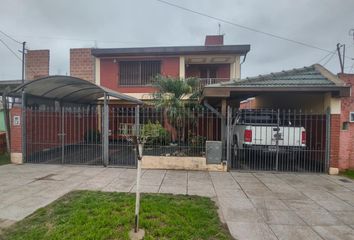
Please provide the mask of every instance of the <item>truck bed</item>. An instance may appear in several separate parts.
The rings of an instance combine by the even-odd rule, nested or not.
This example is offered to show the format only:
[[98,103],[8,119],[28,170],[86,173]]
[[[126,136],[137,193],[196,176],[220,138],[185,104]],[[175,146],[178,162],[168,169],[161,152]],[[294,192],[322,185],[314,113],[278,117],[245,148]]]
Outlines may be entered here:
[[304,127],[283,126],[279,126],[279,130],[276,125],[235,125],[234,128],[234,134],[237,135],[238,143],[239,146],[244,145],[272,146],[276,146],[278,138],[278,146],[299,147],[306,147],[306,133]]

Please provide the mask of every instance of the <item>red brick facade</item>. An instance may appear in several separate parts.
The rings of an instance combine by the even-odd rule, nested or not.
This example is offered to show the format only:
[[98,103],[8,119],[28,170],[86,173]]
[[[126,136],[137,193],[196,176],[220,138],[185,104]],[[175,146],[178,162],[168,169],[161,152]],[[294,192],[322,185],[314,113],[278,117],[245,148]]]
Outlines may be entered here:
[[339,163],[339,155],[340,135],[340,119],[341,115],[339,114],[331,114],[330,120],[331,124],[330,129],[330,167],[336,168],[340,168]]
[[[340,134],[339,157],[339,168],[341,169],[354,168],[354,123],[349,122],[349,113],[354,111],[354,91],[352,87],[350,97],[346,97],[341,99],[341,106],[340,129]],[[339,77],[349,85],[352,86],[354,85],[354,74],[339,74]]]
[[44,77],[49,75],[49,67],[50,55],[49,50],[28,50],[25,56],[25,76],[26,80],[33,80],[39,78]]
[[[100,84],[103,86],[111,89],[117,91],[124,93],[151,93],[155,91],[155,88],[148,86],[121,86],[119,83],[119,60],[115,62],[113,58],[100,59]],[[161,61],[161,74],[166,76],[177,77],[179,76],[179,57],[167,57],[141,58],[137,57],[133,60],[146,60]]]
[[70,49],[70,76],[71,76],[87,80],[91,82],[94,82],[95,78],[94,77],[94,73],[95,69],[94,67],[95,61],[94,63],[94,58],[91,54],[91,48],[79,48],[77,49]]

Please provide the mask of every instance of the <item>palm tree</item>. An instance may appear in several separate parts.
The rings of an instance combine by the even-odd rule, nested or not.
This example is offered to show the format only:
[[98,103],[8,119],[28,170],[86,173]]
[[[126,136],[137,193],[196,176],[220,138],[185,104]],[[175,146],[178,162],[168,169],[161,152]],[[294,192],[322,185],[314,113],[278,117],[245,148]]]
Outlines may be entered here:
[[178,137],[182,140],[184,140],[184,124],[183,120],[188,116],[189,111],[186,109],[197,104],[201,92],[200,92],[198,79],[194,78],[186,78],[188,79],[168,77],[159,75],[154,79],[154,86],[159,90],[153,94],[153,99],[156,109],[163,109],[163,111],[165,122],[165,128],[171,132],[172,137],[172,141],[176,141]]

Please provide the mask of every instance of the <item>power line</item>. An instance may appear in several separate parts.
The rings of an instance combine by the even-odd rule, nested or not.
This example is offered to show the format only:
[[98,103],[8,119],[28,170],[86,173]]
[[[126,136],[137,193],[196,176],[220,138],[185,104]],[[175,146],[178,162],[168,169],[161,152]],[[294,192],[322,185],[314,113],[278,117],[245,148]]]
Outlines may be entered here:
[[1,39],[0,38],[0,42],[3,43],[4,46],[18,59],[22,62],[22,59],[14,52],[16,51],[14,51]]
[[335,56],[336,52],[333,52],[329,59],[322,65],[325,66],[331,61],[331,59]]
[[[269,36],[275,38],[293,43],[307,47],[323,51],[328,53],[332,53],[332,51],[313,45],[296,40],[285,37],[271,33],[270,33],[246,26],[233,22],[217,17],[201,12],[184,7],[164,0],[155,0],[157,1],[164,4],[177,8],[202,16],[222,22],[227,24],[241,28],[258,33]],[[351,57],[346,57],[349,58]]]
[[349,73],[353,71],[351,70],[354,70],[354,63],[353,63],[350,68]]
[[[7,42],[4,42],[0,37],[0,42],[15,56],[18,60],[22,62],[22,60],[16,53],[16,52],[11,49],[6,43]],[[36,73],[34,70],[27,66],[27,67],[33,74],[37,75],[37,71]]]
[[335,53],[336,50],[333,50],[333,51],[327,54],[322,58],[318,61],[316,62],[319,63],[320,63],[329,56],[334,53]]
[[73,41],[92,42],[109,43],[113,43],[132,44],[145,44],[156,45],[160,43],[157,43],[142,42],[128,41],[119,41],[111,40],[89,39],[77,38],[73,38],[62,36],[38,36],[20,35],[15,35],[18,36],[29,38],[45,39],[62,40]]
[[19,44],[21,44],[23,43],[15,39],[1,30],[0,29],[0,33],[1,33],[13,41]]

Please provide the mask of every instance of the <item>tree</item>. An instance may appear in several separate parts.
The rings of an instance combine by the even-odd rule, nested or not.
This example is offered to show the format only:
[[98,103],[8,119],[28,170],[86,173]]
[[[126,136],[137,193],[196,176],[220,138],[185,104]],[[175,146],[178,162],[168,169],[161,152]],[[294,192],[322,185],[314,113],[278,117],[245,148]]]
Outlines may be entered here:
[[167,76],[158,75],[154,80],[154,86],[159,90],[153,94],[153,98],[154,104],[157,109],[163,109],[163,111],[165,122],[165,128],[170,131],[172,136],[172,140],[175,141],[179,138],[183,140],[184,138],[184,126],[183,122],[184,118],[189,117],[188,114],[190,112],[185,110],[188,108],[197,105],[201,92],[199,87],[199,83],[198,79],[194,78],[189,78],[185,79],[181,78],[165,77]]

